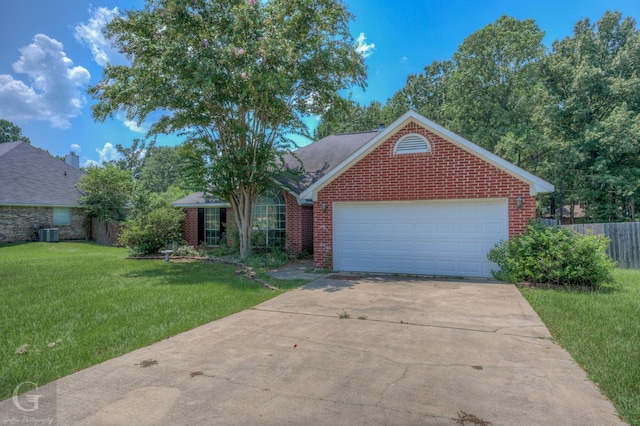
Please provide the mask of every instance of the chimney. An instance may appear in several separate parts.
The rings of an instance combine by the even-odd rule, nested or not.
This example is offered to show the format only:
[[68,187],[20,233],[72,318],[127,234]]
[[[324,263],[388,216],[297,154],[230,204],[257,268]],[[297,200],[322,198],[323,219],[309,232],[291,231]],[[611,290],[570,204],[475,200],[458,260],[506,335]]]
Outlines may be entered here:
[[70,153],[65,156],[65,163],[77,169],[79,169],[79,156],[77,156],[72,150]]

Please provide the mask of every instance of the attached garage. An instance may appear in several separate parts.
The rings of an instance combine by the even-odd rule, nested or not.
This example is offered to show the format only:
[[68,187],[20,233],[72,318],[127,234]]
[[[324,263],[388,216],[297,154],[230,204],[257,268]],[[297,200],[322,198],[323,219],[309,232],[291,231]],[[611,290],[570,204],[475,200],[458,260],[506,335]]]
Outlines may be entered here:
[[372,202],[351,202],[333,203],[333,270],[346,271],[486,277],[491,277],[490,271],[496,266],[487,260],[486,254],[499,241],[508,239],[508,204],[506,199],[470,200]]

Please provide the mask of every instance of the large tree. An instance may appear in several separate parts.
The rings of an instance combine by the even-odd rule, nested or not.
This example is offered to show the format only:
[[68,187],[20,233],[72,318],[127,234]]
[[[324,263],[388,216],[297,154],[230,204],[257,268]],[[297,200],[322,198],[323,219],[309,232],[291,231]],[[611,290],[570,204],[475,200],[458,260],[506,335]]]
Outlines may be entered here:
[[168,147],[164,146],[160,147],[156,146],[148,151],[145,156],[144,163],[141,168],[139,179],[137,183],[139,190],[152,193],[162,193],[168,190],[172,186],[185,189],[189,187],[183,174],[184,169],[183,160],[178,147]]
[[18,126],[11,122],[4,119],[0,119],[0,143],[22,141],[30,143],[30,139],[22,134],[22,129]]
[[448,102],[444,106],[446,116],[450,117],[449,125],[451,129],[492,152],[500,140],[510,132],[514,140],[525,140],[525,144],[535,140],[532,134],[529,118],[535,105],[537,72],[536,65],[545,55],[545,48],[542,42],[544,34],[532,19],[520,20],[505,15],[465,39],[454,55],[455,70],[450,77]]
[[81,178],[77,188],[83,193],[80,201],[89,217],[108,222],[114,222],[123,221],[126,217],[126,205],[130,200],[133,193],[133,181],[130,171],[120,169],[114,165],[105,163],[104,167],[90,166],[85,174]]
[[636,28],[635,21],[630,18],[623,19],[619,12],[607,12],[596,22],[592,24],[588,18],[575,24],[573,36],[554,42],[551,54],[544,61],[543,73],[552,101],[549,111],[551,133],[560,148],[569,146],[573,155],[560,155],[555,158],[570,160],[574,173],[567,173],[567,161],[556,164],[557,176],[563,180],[554,182],[559,189],[559,204],[563,205],[566,197],[584,203],[588,214],[595,220],[616,221],[635,217],[635,207],[640,185],[640,84],[640,33]]
[[242,256],[248,255],[253,209],[257,195],[273,184],[274,175],[280,173],[285,165],[278,159],[291,145],[287,133],[308,133],[300,116],[321,113],[339,96],[338,91],[354,84],[364,86],[365,72],[364,60],[356,51],[348,26],[351,16],[340,0],[274,0],[263,2],[256,0],[147,0],[143,10],[131,10],[111,21],[106,27],[106,34],[129,59],[130,65],[105,67],[102,82],[88,90],[98,102],[93,108],[93,116],[101,121],[123,109],[130,119],[145,120],[152,112],[165,111],[165,115],[151,126],[151,133],[186,132],[190,152],[205,191],[218,195],[230,201],[240,233],[240,251]]

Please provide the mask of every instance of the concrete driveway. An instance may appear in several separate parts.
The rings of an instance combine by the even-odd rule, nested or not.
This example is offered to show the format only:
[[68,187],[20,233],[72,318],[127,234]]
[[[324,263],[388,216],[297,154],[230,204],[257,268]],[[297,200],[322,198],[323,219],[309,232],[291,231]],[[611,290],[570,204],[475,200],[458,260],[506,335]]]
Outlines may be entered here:
[[[64,378],[32,393],[55,395],[58,425],[77,425],[421,425],[622,425],[610,403],[596,388],[566,352],[549,340],[549,333],[515,286],[483,281],[448,281],[386,276],[332,276],[287,293],[251,309],[211,323]],[[0,420],[32,413],[17,412],[11,399],[0,403]]]

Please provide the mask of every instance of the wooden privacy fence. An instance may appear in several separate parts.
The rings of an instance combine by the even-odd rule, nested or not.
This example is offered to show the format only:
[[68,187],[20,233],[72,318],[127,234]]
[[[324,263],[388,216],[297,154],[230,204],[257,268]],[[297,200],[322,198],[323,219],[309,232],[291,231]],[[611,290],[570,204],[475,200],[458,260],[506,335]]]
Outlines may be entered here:
[[118,245],[118,239],[122,226],[119,222],[113,222],[109,223],[101,220],[92,219],[91,224],[91,239],[100,244],[114,246]]
[[610,243],[606,253],[618,263],[620,268],[631,269],[640,268],[640,222],[628,222],[624,223],[610,223],[562,225],[563,228],[568,228],[585,235],[590,230],[595,234],[603,234],[610,239]]

